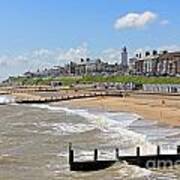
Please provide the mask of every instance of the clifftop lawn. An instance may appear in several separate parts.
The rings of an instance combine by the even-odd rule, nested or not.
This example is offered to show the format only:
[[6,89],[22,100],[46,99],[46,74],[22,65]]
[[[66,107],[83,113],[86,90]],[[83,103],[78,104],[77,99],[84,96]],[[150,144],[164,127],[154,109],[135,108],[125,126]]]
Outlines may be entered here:
[[85,76],[81,77],[77,76],[72,77],[68,76],[69,77],[58,77],[52,78],[54,77],[48,77],[44,78],[40,77],[31,78],[25,77],[14,77],[10,78],[10,80],[12,84],[27,85],[50,85],[52,81],[57,81],[62,83],[62,85],[70,85],[79,83],[82,84],[101,83],[105,82],[120,83],[129,83],[131,82],[135,84],[180,84],[180,77],[156,77],[136,76],[92,76]]

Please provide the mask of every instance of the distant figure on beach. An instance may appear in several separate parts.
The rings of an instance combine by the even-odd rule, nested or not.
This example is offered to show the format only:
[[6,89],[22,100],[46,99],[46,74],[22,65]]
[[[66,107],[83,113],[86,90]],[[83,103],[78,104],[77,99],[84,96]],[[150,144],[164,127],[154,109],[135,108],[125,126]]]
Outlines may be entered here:
[[161,103],[163,105],[165,105],[165,100],[162,100]]

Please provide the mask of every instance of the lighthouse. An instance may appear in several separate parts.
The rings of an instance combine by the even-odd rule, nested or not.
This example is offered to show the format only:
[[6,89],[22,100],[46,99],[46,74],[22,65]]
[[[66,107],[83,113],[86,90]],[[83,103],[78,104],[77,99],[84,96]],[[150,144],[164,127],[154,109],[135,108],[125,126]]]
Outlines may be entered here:
[[127,68],[128,66],[128,54],[127,49],[125,46],[122,50],[121,57],[121,63],[122,67],[123,67]]

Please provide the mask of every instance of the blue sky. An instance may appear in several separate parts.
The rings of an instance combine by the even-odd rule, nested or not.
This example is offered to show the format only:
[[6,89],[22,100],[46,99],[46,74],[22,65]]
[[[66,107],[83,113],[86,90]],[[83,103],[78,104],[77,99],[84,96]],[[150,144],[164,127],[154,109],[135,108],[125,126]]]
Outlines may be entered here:
[[[165,48],[173,50],[178,50],[180,46],[180,23],[179,14],[180,1],[176,0],[169,1],[161,0],[0,0],[0,77],[1,79],[9,75],[21,73],[27,70],[35,69],[38,66],[50,66],[54,64],[60,64],[65,62],[72,58],[77,59],[81,56],[91,56],[102,57],[111,61],[119,61],[120,50],[122,46],[126,45],[131,53],[138,49],[150,49],[154,48],[161,49]],[[16,64],[17,68],[13,68]]]

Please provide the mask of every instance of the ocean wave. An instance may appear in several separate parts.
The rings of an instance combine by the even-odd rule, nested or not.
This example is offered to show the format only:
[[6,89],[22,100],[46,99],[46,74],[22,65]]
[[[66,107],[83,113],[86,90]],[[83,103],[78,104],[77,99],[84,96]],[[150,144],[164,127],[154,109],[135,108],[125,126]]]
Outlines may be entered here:
[[117,178],[124,179],[130,179],[128,180],[137,179],[135,180],[140,179],[156,179],[153,176],[153,172],[147,169],[144,169],[137,166],[129,165],[125,163],[120,163],[122,164],[117,163],[116,166],[112,167],[117,174],[116,178],[119,179]]
[[45,122],[42,122],[38,123],[34,123],[35,126],[39,129],[40,133],[44,134],[48,134],[51,133],[49,134],[60,135],[64,135],[77,134],[90,131],[94,130],[95,127],[91,125],[88,125],[88,126],[84,124],[80,123],[75,124],[71,123],[55,123]]
[[[156,146],[149,142],[148,141],[145,134],[144,135],[128,129],[131,124],[136,121],[140,118],[138,115],[129,113],[125,113],[121,112],[119,113],[107,112],[109,113],[103,112],[89,112],[88,110],[82,109],[71,109],[64,107],[60,107],[48,105],[43,105],[35,104],[31,106],[33,107],[47,109],[53,111],[63,111],[67,113],[74,114],[83,117],[85,121],[84,123],[78,124],[74,123],[70,124],[66,123],[45,124],[43,125],[51,127],[56,133],[63,134],[79,133],[91,131],[95,129],[99,129],[101,132],[101,136],[97,137],[103,139],[104,146],[108,145],[114,147],[122,147],[126,148],[126,153],[128,148],[131,149],[132,147],[141,146],[143,147],[143,153],[148,154],[153,153],[151,152],[156,152]],[[48,132],[49,134],[49,129]]]

